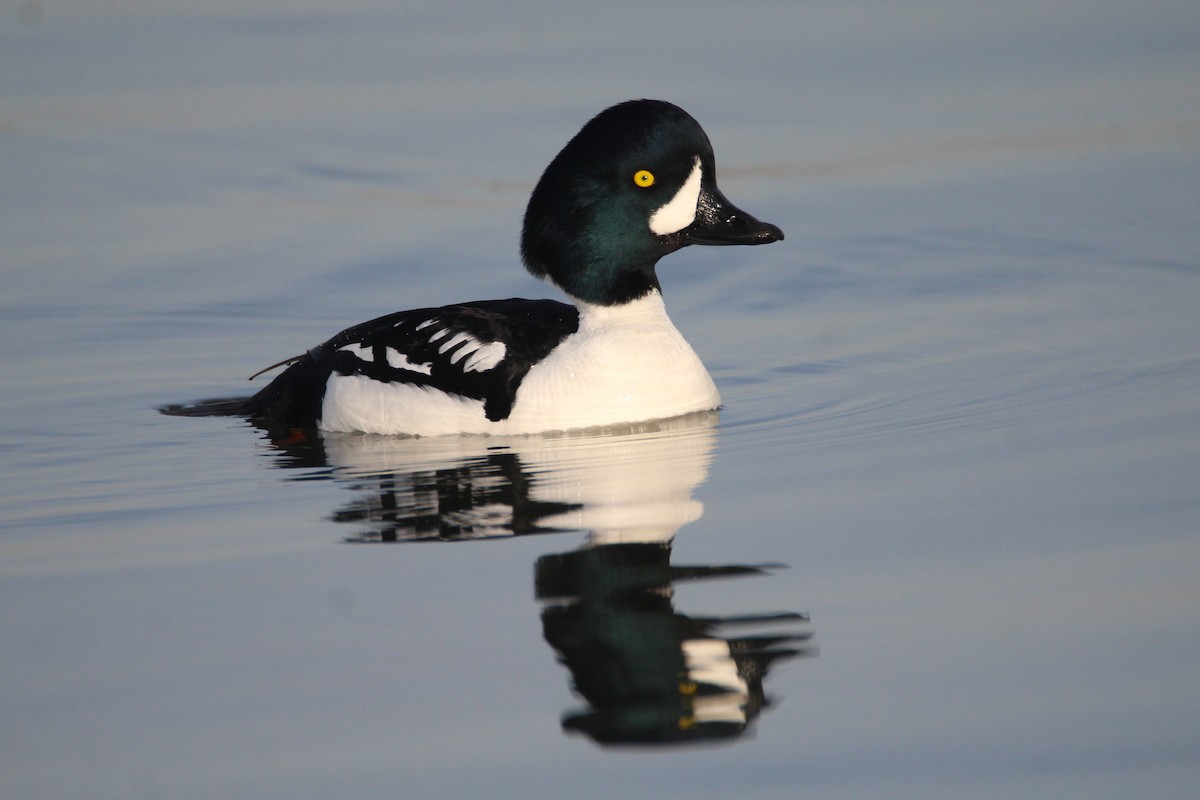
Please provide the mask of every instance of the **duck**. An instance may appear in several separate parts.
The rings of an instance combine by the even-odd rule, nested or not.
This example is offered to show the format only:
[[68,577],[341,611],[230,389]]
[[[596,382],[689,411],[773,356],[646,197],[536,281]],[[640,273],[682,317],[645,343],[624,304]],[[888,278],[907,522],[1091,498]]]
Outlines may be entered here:
[[253,397],[193,408],[191,414],[241,415],[272,429],[427,436],[458,434],[532,434],[637,423],[715,410],[721,405],[720,393],[699,357],[668,318],[656,269],[661,258],[687,246],[760,245],[785,239],[779,227],[759,220],[732,204],[718,188],[713,148],[702,126],[683,109],[666,101],[642,99],[617,104],[592,117],[550,162],[532,191],[523,220],[519,254],[527,271],[561,290],[570,302],[518,298],[476,301],[396,312],[350,327],[303,354],[269,366],[287,368]]

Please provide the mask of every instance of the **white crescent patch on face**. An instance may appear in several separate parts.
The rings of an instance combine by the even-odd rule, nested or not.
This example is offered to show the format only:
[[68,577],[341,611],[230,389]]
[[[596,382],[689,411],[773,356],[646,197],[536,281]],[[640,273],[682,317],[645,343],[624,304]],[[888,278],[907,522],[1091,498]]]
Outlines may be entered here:
[[677,232],[691,224],[695,219],[701,186],[701,160],[698,155],[694,160],[692,171],[672,199],[655,211],[649,219],[649,226],[652,232],[658,235],[665,235]]

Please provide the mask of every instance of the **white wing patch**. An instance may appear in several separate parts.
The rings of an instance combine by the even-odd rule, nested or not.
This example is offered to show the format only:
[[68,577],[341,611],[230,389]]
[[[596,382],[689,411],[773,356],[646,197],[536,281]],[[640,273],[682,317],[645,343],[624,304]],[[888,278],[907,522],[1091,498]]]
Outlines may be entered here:
[[[456,334],[445,342],[440,346],[438,352],[443,354],[461,344],[466,343],[474,344],[477,349],[480,343],[473,337],[466,333],[461,332]],[[460,351],[451,358],[453,364],[464,354]]]
[[701,160],[698,155],[694,161],[693,168],[687,179],[671,200],[656,210],[649,219],[649,226],[652,232],[658,235],[665,235],[677,232],[691,224],[695,219],[701,186]]
[[462,366],[464,372],[478,371],[482,372],[492,369],[502,361],[506,353],[506,345],[502,342],[484,343],[467,333],[459,332],[442,344],[439,348],[439,354],[454,350],[449,359],[454,365],[466,359]]
[[502,362],[506,354],[506,345],[502,342],[494,342],[482,345],[475,350],[463,366],[464,371],[468,372],[475,371],[484,372],[492,369]]
[[[410,361],[405,354],[388,346],[385,350],[387,362],[391,367],[426,374],[431,374],[431,363],[418,363]],[[347,352],[365,361],[374,362],[374,348],[355,343],[340,348],[340,352]]]
[[[503,342],[486,343],[465,332],[459,332],[447,339],[438,348],[439,354],[450,353],[450,364],[460,364],[464,372],[485,372],[494,368],[502,362],[508,350]],[[432,362],[421,363],[410,360],[408,355],[392,347],[386,347],[385,351],[388,364],[394,368],[407,370],[428,375],[432,374]],[[340,351],[350,353],[365,361],[374,362],[374,349],[358,343],[343,346]],[[430,335],[429,343],[433,344],[451,334],[450,329],[442,328]],[[418,325],[417,330],[434,325],[436,320],[428,320]]]
[[389,365],[395,368],[408,370],[428,375],[431,374],[431,363],[416,363],[409,360],[407,355],[389,346],[386,350],[386,355]]

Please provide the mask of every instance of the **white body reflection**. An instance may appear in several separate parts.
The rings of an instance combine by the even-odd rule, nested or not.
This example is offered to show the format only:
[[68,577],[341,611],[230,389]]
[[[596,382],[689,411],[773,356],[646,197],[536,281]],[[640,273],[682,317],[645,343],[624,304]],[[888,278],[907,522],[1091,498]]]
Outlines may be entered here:
[[704,412],[671,419],[583,432],[518,436],[404,438],[358,434],[323,434],[324,452],[337,480],[353,483],[361,493],[338,519],[362,521],[384,540],[485,538],[535,532],[586,530],[597,545],[626,541],[670,541],[680,527],[699,518],[704,510],[692,493],[706,478],[716,440],[716,412]]

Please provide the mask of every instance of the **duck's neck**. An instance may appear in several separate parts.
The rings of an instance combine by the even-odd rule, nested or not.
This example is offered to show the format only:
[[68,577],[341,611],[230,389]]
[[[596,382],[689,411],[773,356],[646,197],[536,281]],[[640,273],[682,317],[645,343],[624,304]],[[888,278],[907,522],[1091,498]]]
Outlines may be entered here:
[[573,300],[580,313],[580,330],[606,328],[622,325],[671,325],[661,293],[657,290],[652,290],[641,297],[626,303],[607,305],[594,304],[575,299]]

